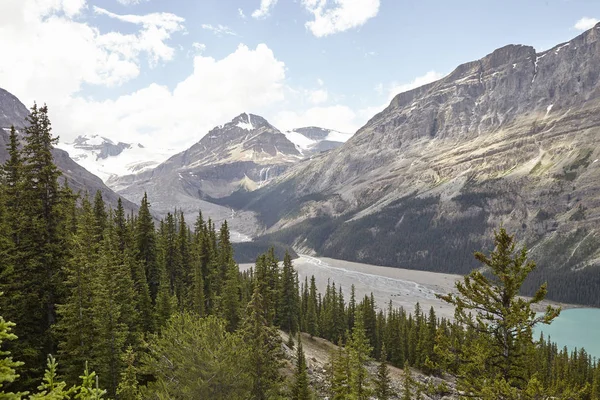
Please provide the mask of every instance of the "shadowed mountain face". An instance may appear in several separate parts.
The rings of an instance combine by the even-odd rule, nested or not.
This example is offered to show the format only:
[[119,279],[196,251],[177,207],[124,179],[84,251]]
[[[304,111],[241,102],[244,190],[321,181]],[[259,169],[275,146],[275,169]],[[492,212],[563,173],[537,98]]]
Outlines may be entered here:
[[[441,80],[396,96],[385,110],[375,116],[342,147],[291,168],[270,185],[250,195],[234,194],[222,202],[255,211],[275,238],[294,244],[299,251],[363,262],[411,268],[464,273],[477,266],[472,257],[473,250],[489,247],[493,229],[502,224],[531,248],[531,257],[538,261],[539,268],[532,276],[529,288],[548,279],[552,297],[567,301],[600,304],[600,297],[589,295],[600,283],[600,162],[600,24],[571,41],[541,53],[528,46],[512,45],[501,48],[479,60],[463,64]],[[577,284],[578,290],[567,289]]]
[[[63,175],[60,180],[67,179],[69,185],[75,192],[79,191],[83,192],[88,191],[92,197],[99,189],[102,193],[103,197],[111,206],[116,207],[119,195],[110,189],[103,183],[101,179],[86,170],[70,158],[66,151],[55,148],[52,151],[56,165],[62,171]],[[29,114],[29,110],[16,97],[4,90],[0,88],[0,163],[4,163],[8,157],[8,153],[6,150],[9,139],[10,126],[14,126],[19,130],[26,126],[26,118]],[[123,199],[123,205],[127,211],[137,210],[138,206],[132,202]]]

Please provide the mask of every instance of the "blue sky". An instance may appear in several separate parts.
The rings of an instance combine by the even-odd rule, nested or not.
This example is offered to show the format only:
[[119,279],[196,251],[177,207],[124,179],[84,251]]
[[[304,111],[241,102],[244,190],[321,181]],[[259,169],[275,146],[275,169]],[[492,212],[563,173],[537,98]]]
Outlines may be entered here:
[[389,0],[4,0],[0,1],[0,51],[4,54],[16,54],[12,61],[0,60],[0,86],[14,93],[29,105],[34,100],[49,103],[55,125],[66,141],[79,134],[96,133],[124,141],[156,142],[166,146],[184,147],[198,140],[210,127],[225,122],[245,110],[263,115],[282,130],[311,124],[353,132],[384,106],[395,93],[443,76],[462,63],[479,58],[508,43],[529,44],[541,51],[574,37],[600,17],[600,3],[596,0],[505,0],[501,1]]

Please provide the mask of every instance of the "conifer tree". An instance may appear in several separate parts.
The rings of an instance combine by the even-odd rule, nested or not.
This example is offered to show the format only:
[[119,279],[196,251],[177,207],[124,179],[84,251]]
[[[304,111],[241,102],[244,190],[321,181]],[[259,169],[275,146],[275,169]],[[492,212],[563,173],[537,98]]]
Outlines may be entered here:
[[385,344],[383,345],[381,350],[380,357],[380,361],[379,365],[377,369],[377,373],[375,383],[375,388],[374,392],[378,400],[388,400],[393,395],[393,391],[391,387],[391,381],[389,369],[387,365]]
[[284,258],[283,266],[280,283],[278,315],[277,321],[281,329],[290,334],[290,337],[298,331],[299,325],[299,313],[300,307],[298,294],[299,294],[297,283],[297,275],[294,269],[290,255],[286,251]]
[[56,400],[69,399],[78,388],[74,387],[67,389],[67,385],[65,382],[58,379],[58,364],[54,358],[50,354],[48,357],[47,366],[42,383],[38,387],[39,392],[29,397],[29,400]]
[[239,269],[237,264],[230,260],[222,294],[220,313],[223,318],[227,321],[227,329],[230,331],[235,331],[239,326],[241,319],[241,287],[239,275]]
[[[20,376],[16,372],[17,368],[21,367],[24,363],[17,361],[13,361],[9,351],[0,350],[0,376],[0,390],[2,390],[7,383],[11,383]],[[12,341],[17,339],[17,335],[10,333],[15,324],[9,321],[5,321],[1,315],[0,318],[0,347],[7,341]],[[19,400],[24,393],[20,393],[6,392],[2,391],[0,397],[7,400]],[[0,297],[4,294],[0,293]]]
[[350,300],[348,306],[348,328],[350,332],[354,328],[356,309],[356,298],[355,287],[353,283],[351,286],[351,291]]
[[94,322],[98,333],[93,342],[94,348],[94,356],[90,362],[103,380],[103,386],[108,388],[108,392],[111,396],[115,395],[119,380],[123,367],[123,355],[128,345],[137,346],[139,338],[136,334],[135,301],[135,294],[129,266],[119,262],[118,242],[112,223],[105,232],[99,259],[96,267],[99,279],[94,283]]
[[142,387],[142,397],[146,399],[209,399],[214,400],[249,399],[251,386],[246,364],[248,348],[239,334],[227,332],[224,321],[214,316],[200,317],[193,313],[174,313],[160,333],[149,335],[147,352],[142,355],[140,370],[152,375],[154,379],[146,388]]
[[351,398],[358,400],[367,400],[371,393],[368,381],[368,372],[366,368],[366,363],[372,350],[367,338],[363,322],[362,312],[358,311],[354,328],[348,345],[348,349],[350,369],[350,380]]
[[131,347],[129,347],[123,356],[123,360],[126,366],[124,371],[121,374],[120,382],[116,392],[117,395],[120,400],[141,400],[142,398],[137,377],[137,370],[134,364],[135,362],[135,354]]
[[58,179],[61,174],[53,161],[52,149],[58,139],[52,136],[47,106],[39,108],[34,104],[27,119],[28,125],[25,129],[24,144],[21,152],[23,163],[18,199],[22,217],[18,231],[18,244],[15,249],[19,259],[9,279],[11,301],[5,307],[6,316],[17,322],[16,333],[22,338],[14,346],[14,354],[25,363],[26,367],[19,382],[24,387],[31,387],[36,376],[41,376],[47,354],[54,353],[56,349],[56,341],[50,327],[56,322],[56,304],[62,303],[62,266],[66,263],[69,254],[67,222],[63,200],[64,193],[59,186]]
[[95,194],[93,206],[95,222],[94,226],[95,228],[95,233],[96,237],[95,242],[101,242],[103,238],[104,232],[107,227],[108,221],[108,216],[102,194],[99,189]]
[[101,279],[97,265],[100,245],[96,240],[95,218],[92,207],[87,196],[82,199],[81,210],[77,225],[77,235],[73,238],[74,258],[65,265],[65,284],[67,291],[66,301],[58,306],[59,322],[55,328],[59,339],[59,354],[63,362],[64,368],[63,373],[69,383],[74,384],[78,379],[85,366],[85,362],[93,358],[92,348],[98,334],[97,327],[94,323],[94,299],[96,295],[96,286],[100,284]]
[[190,238],[190,232],[185,220],[183,212],[179,212],[178,229],[178,236],[177,241],[179,253],[179,279],[178,283],[179,299],[179,309],[182,310],[190,305],[191,291],[193,274],[192,267],[193,258],[192,256]]
[[404,380],[403,385],[402,400],[413,400],[411,390],[414,383],[408,361],[406,361],[404,367]]
[[149,209],[150,205],[147,198],[146,192],[142,199],[136,225],[136,233],[137,255],[138,259],[143,265],[151,299],[153,303],[156,301],[160,279],[160,271],[156,257],[157,254],[155,229],[153,219]]
[[308,279],[307,275],[305,278],[304,283],[302,283],[301,292],[301,301],[300,299],[301,305],[300,326],[300,330],[304,332],[308,332],[307,325],[306,316],[307,318],[309,292]]
[[246,317],[242,327],[242,337],[247,346],[248,354],[247,366],[251,381],[250,400],[266,400],[278,395],[280,389],[281,377],[279,373],[283,355],[281,347],[281,338],[275,329],[269,325],[265,314],[262,296],[256,285],[251,301],[247,306]]
[[[8,236],[11,240],[13,246],[18,246],[20,242],[20,234],[23,222],[22,192],[23,159],[19,147],[19,140],[15,129],[13,125],[11,128],[7,150],[9,157],[2,167],[2,188],[6,214],[10,216],[7,220]],[[11,258],[5,260],[10,261],[13,265],[18,259],[15,254],[6,254]],[[14,253],[14,247],[10,252]]]
[[176,310],[177,304],[177,300],[175,296],[171,294],[169,282],[169,278],[165,269],[164,264],[161,268],[157,299],[156,300],[156,325],[159,329],[166,325],[167,321],[171,318],[171,316]]
[[301,334],[298,334],[297,343],[298,341],[297,350],[297,357],[295,374],[294,381],[294,385],[292,389],[292,400],[310,400],[312,396],[309,386],[309,380],[307,367],[305,355],[302,346]]
[[307,314],[306,318],[307,330],[311,337],[318,335],[318,319],[317,310],[318,304],[316,283],[314,275],[311,278],[311,280],[308,300],[307,303]]
[[459,376],[459,389],[472,396],[481,396],[484,392],[498,396],[524,389],[528,379],[527,370],[527,357],[533,346],[532,333],[533,327],[539,323],[550,323],[561,311],[548,305],[545,314],[537,317],[531,307],[544,299],[547,292],[546,284],[542,285],[531,299],[519,297],[521,287],[525,279],[535,268],[535,263],[527,260],[527,249],[516,251],[514,238],[502,228],[495,233],[495,249],[489,257],[479,252],[475,252],[475,258],[490,269],[491,277],[487,277],[478,269],[473,271],[460,282],[456,283],[457,294],[437,296],[456,307],[455,320],[473,332],[472,340],[460,350],[462,360]]
[[330,363],[329,361],[330,369],[329,377],[330,383],[330,396],[332,400],[346,400],[350,395],[350,390],[349,379],[350,371],[349,358],[343,346],[341,337],[338,342],[337,351],[332,352],[330,356]]

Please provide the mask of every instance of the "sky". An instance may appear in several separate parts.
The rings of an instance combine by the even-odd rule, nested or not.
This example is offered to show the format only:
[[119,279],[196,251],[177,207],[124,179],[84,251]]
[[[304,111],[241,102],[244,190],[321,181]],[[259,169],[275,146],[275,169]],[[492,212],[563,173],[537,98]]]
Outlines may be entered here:
[[262,115],[282,131],[309,125],[353,133],[390,102],[394,95],[445,76],[460,64],[480,58],[506,44],[528,44],[541,51],[573,38],[600,20],[600,0],[201,0],[0,0],[0,85],[30,107],[35,102],[48,104],[55,134],[68,143],[81,134],[98,134],[114,140],[180,150],[196,142],[213,127],[227,122],[244,111]]

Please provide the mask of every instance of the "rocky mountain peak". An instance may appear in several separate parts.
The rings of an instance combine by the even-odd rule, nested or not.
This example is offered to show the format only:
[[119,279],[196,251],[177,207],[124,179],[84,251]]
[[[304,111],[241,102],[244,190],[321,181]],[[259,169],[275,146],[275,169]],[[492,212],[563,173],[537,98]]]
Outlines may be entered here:
[[[76,149],[90,152],[98,159],[105,159],[109,157],[117,156],[127,149],[131,149],[133,145],[128,143],[119,142],[115,144],[111,139],[97,135],[80,135],[71,143],[66,143]],[[78,161],[76,157],[73,158]]]
[[210,131],[195,145],[186,152],[190,157],[196,159],[196,156],[191,157],[191,154],[202,154],[208,161],[217,163],[228,162],[233,159],[244,159],[258,161],[275,157],[300,156],[300,154],[292,142],[276,128],[261,116],[247,113],[242,113],[227,124],[215,127]]
[[247,130],[253,130],[261,128],[270,128],[275,129],[267,120],[262,117],[257,115],[244,112],[236,117],[229,123],[226,125],[232,125],[239,128]]

